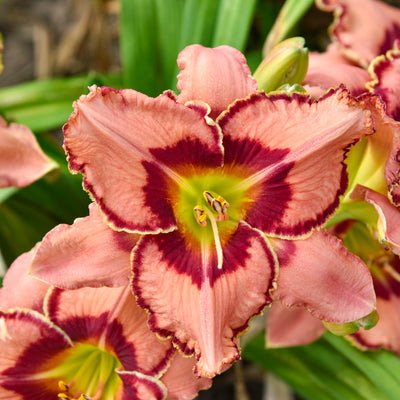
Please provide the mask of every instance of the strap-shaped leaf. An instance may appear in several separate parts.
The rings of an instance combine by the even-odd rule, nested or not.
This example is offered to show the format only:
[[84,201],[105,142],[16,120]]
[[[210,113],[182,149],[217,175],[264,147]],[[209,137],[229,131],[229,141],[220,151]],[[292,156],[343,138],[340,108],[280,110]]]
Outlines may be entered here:
[[266,349],[264,335],[254,338],[244,349],[243,356],[275,374],[284,380],[299,394],[306,399],[313,400],[377,400],[396,400],[400,392],[400,385],[398,378],[400,371],[400,359],[393,354],[383,350],[368,352],[360,351],[343,338],[326,333],[321,339],[307,346],[276,349]]

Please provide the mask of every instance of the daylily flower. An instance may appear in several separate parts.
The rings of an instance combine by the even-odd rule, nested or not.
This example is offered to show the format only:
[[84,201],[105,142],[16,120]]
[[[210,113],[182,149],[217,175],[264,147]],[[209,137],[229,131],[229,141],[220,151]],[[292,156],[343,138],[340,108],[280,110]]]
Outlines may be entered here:
[[0,117],[0,188],[10,187],[8,186],[21,187],[26,186],[44,175],[57,165],[46,156],[40,148],[34,135],[27,127],[14,123],[7,125],[6,121]]
[[[393,96],[392,81],[387,80],[394,74],[386,73],[387,79],[382,82],[384,91],[372,90],[369,82],[372,78],[366,69],[372,74],[380,74],[380,68],[387,69],[387,66],[374,64],[377,57],[382,58],[388,51],[398,50],[398,41],[400,37],[400,9],[375,0],[317,0],[316,5],[321,9],[328,12],[333,12],[335,19],[329,30],[332,42],[328,46],[324,53],[311,52],[308,72],[304,82],[305,88],[316,98],[330,88],[343,82],[355,97],[369,89],[375,93],[384,94],[385,102],[388,96]],[[393,69],[394,64],[390,63]]]
[[384,54],[392,48],[396,39],[400,38],[400,9],[376,0],[316,0],[316,5],[321,9],[327,12],[333,12],[335,19],[330,28],[331,40],[343,53],[347,57],[362,67],[366,69],[373,59],[382,54]]
[[18,299],[16,305],[22,307],[42,303],[43,313],[26,308],[4,309],[10,306],[9,295],[14,296],[13,292],[19,292],[20,287],[12,284],[14,279],[8,279],[0,292],[0,340],[2,350],[0,354],[0,397],[19,399],[46,399],[50,398],[83,399],[189,399],[195,397],[200,389],[207,389],[211,383],[210,379],[196,377],[193,373],[195,359],[185,359],[175,351],[170,341],[161,341],[148,329],[146,312],[138,307],[128,285],[117,288],[82,288],[71,292],[49,287],[45,298],[43,288],[45,284],[26,274],[32,251],[21,256],[9,269],[15,279],[19,274],[25,281],[23,289],[30,287],[30,295],[36,299],[32,302],[27,296]]
[[[134,250],[132,286],[140,305],[150,312],[149,325],[163,337],[172,336],[173,340],[185,354],[195,353],[198,359],[197,372],[202,375],[212,376],[220,372],[240,356],[235,337],[246,328],[250,317],[258,313],[271,301],[270,294],[276,278],[276,257],[265,235],[293,238],[303,237],[325,222],[338,205],[338,196],[346,189],[346,172],[342,162],[348,146],[372,131],[369,112],[364,109],[342,89],[331,92],[317,103],[311,103],[307,96],[294,95],[290,97],[282,94],[268,97],[263,93],[256,93],[243,100],[238,100],[217,118],[217,124],[208,118],[209,107],[199,100],[196,91],[200,84],[196,75],[182,74],[180,83],[181,93],[190,88],[184,105],[179,103],[170,91],[154,99],[129,89],[117,91],[109,88],[91,87],[89,95],[81,97],[74,105],[75,111],[64,128],[65,144],[71,171],[85,174],[84,184],[114,229],[143,234]],[[201,84],[221,81],[223,94],[228,76],[238,77],[239,86],[248,81],[248,68],[242,68],[243,62],[226,62],[238,54],[222,47],[214,51],[196,47],[196,51],[186,50],[184,54],[188,55],[185,71],[196,70],[196,61],[203,57],[209,59],[201,65],[212,65],[214,72],[208,80],[204,70],[201,75]],[[351,317],[360,318],[374,310],[374,297],[372,290],[360,293],[364,305]],[[212,110],[219,101],[215,90],[206,94]],[[235,88],[236,80],[228,83]]]

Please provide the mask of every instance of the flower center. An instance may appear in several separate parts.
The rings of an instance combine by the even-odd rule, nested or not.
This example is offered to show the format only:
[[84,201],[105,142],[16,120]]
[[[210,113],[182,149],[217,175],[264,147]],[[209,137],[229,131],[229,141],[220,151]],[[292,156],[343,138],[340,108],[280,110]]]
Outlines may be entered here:
[[185,185],[179,186],[178,191],[173,197],[173,207],[175,216],[178,223],[178,228],[182,233],[189,245],[215,245],[218,261],[218,268],[222,268],[222,246],[232,235],[236,231],[239,221],[243,219],[251,201],[248,197],[247,190],[242,188],[241,183],[244,178],[231,174],[227,174],[223,169],[207,171],[203,174],[198,174],[185,178]]
[[95,346],[88,344],[79,344],[66,350],[57,356],[57,363],[53,368],[49,369],[45,372],[40,373],[40,378],[52,378],[58,381],[59,398],[69,400],[97,400],[101,398],[103,400],[110,400],[115,398],[115,394],[121,381],[114,369],[120,366],[120,363],[115,356]]

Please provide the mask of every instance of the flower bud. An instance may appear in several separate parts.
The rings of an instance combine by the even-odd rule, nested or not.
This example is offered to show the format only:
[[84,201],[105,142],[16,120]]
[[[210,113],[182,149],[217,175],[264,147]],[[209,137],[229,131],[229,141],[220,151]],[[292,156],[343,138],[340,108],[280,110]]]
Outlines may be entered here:
[[308,49],[304,47],[305,41],[303,37],[295,37],[286,40],[276,45],[263,61],[260,64],[253,76],[257,80],[258,89],[268,92],[275,90],[286,84],[292,85],[297,84],[301,84],[306,74],[308,66]]

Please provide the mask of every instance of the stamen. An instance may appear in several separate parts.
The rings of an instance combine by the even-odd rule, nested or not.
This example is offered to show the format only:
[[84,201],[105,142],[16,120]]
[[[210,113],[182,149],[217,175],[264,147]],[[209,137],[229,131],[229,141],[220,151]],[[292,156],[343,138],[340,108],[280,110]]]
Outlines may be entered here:
[[58,384],[60,390],[64,392],[68,392],[69,388],[68,384],[67,384],[63,381],[59,381]]
[[200,206],[198,205],[194,207],[194,211],[196,215],[196,219],[197,223],[203,227],[205,227],[207,224],[207,220],[206,222],[207,215],[203,208]]
[[223,261],[223,253],[219,235],[218,228],[216,222],[216,220],[211,212],[207,212],[207,216],[209,217],[211,224],[214,237],[215,247],[216,245],[217,261],[217,265],[218,269],[222,269]]
[[208,204],[216,211],[218,215],[217,214],[216,220],[219,222],[230,219],[229,218],[229,216],[227,212],[227,208],[229,207],[229,203],[219,195],[216,199],[210,192],[204,190],[203,195]]
[[59,381],[58,384],[59,388],[62,392],[57,395],[58,398],[68,400],[91,400],[91,397],[86,395],[82,394],[77,398],[70,397],[69,393],[69,385],[67,384],[63,381]]

